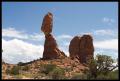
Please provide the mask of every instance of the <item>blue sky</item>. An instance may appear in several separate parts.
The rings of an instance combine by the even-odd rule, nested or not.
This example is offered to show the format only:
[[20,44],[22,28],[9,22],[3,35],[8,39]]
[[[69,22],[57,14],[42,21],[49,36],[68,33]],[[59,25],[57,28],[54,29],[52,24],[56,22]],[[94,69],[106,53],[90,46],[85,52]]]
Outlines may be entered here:
[[[44,41],[44,36],[40,29],[44,15],[48,13],[49,12],[53,13],[53,31],[52,33],[56,39],[60,49],[67,53],[68,53],[68,49],[69,43],[72,38],[77,35],[83,35],[84,33],[88,33],[92,34],[94,41],[95,49],[95,53],[103,53],[110,55],[115,58],[117,58],[118,52],[118,3],[116,2],[2,2],[2,43],[3,49],[7,50],[3,52],[3,57],[6,61],[13,62],[13,60],[17,60],[17,62],[21,60],[15,59],[15,57],[19,56],[23,59],[23,55],[27,55],[26,57],[30,58],[30,61],[39,57],[39,52],[41,56],[42,54],[43,49]],[[31,47],[30,46],[32,47],[30,48],[32,53],[36,53],[36,55],[34,58],[30,56],[27,47]],[[38,52],[35,52],[38,50],[36,49],[42,49]],[[20,46],[23,44],[27,45],[25,46]],[[13,51],[10,50],[12,47],[16,47],[11,50]],[[24,58],[23,61],[26,61],[26,58]],[[19,46],[19,41],[22,44],[20,45]],[[14,52],[14,54],[10,53]],[[20,52],[20,54],[16,53]],[[10,57],[11,59],[8,58]]]

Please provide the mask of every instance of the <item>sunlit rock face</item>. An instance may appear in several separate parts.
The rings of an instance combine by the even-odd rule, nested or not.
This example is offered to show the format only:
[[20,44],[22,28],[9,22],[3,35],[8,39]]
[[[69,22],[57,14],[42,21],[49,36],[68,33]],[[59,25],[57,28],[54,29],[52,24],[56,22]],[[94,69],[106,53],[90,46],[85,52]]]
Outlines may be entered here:
[[45,35],[51,33],[52,32],[53,22],[53,17],[52,13],[49,12],[44,16],[43,21],[41,28],[41,29],[44,33]]

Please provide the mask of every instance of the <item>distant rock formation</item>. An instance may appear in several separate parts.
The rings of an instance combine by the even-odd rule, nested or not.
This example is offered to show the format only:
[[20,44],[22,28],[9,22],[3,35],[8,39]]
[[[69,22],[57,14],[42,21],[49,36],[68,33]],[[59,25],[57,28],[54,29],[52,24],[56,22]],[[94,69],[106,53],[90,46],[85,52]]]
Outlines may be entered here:
[[52,13],[47,13],[49,14],[45,15],[45,17],[44,17],[41,29],[44,33],[45,35],[44,51],[43,54],[43,59],[51,59],[62,58],[66,56],[64,53],[65,52],[60,51],[58,48],[58,46],[55,39],[54,38],[51,33],[52,31],[53,22],[52,24],[53,20],[53,16]]
[[71,41],[69,46],[69,50],[70,56],[72,59],[76,58],[82,63],[87,63],[87,61],[91,59],[92,58],[93,58],[94,53],[94,49],[92,36],[88,35],[83,35],[82,37],[78,36],[75,36]]

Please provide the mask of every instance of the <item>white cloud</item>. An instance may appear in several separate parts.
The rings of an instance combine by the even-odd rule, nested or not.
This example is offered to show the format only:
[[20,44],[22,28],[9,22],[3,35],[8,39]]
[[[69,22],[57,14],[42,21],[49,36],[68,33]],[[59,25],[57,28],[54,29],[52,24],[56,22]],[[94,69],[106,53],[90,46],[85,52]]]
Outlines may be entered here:
[[35,45],[25,42],[21,40],[15,39],[7,41],[3,39],[2,40],[2,50],[3,48],[2,58],[6,61],[10,63],[17,63],[21,61],[24,62],[30,61],[36,59],[40,57],[42,57],[43,51],[43,46],[41,45]]
[[31,35],[30,34],[29,39],[37,41],[44,40],[44,35],[43,34],[39,34],[35,33],[37,34]]
[[67,46],[71,45],[70,44],[70,42],[66,42],[62,45]]
[[87,35],[92,35],[92,32],[83,32],[79,35],[89,34]]
[[93,31],[93,34],[96,35],[102,35],[102,36],[106,35],[113,36],[117,36],[117,31],[116,30],[106,29],[99,29],[101,30],[97,30]]
[[[17,63],[21,61],[23,62],[27,62],[38,58],[41,57],[42,57],[43,52],[43,48],[45,48],[41,45],[36,45],[33,43],[29,43],[22,40],[24,39],[28,39],[25,41],[33,40],[37,41],[44,40],[44,36],[45,35],[36,33],[32,34],[28,34],[23,31],[20,31],[19,29],[19,31],[13,28],[6,28],[8,29],[4,29],[3,28],[2,33],[3,38],[6,37],[12,38],[12,40],[8,40],[8,41],[4,39],[2,39],[2,49],[5,51],[2,53],[2,57],[6,62],[11,63]],[[66,39],[71,39],[72,37],[73,36],[62,34],[64,35],[62,35],[55,37],[59,39],[57,40]],[[69,52],[68,54],[68,51],[64,50],[62,50],[66,52],[65,53],[68,57]],[[66,42],[63,44],[65,45],[63,46],[68,46],[68,43]],[[67,49],[66,47],[64,48]]]
[[15,38],[24,39],[37,41],[44,40],[44,36],[41,32],[41,34],[36,33],[32,34],[28,34],[22,31],[19,31],[13,28],[5,28],[7,29],[2,29],[2,36],[5,37]]
[[65,55],[69,56],[69,53],[68,48],[69,50],[68,46],[60,46],[59,49],[65,53]]
[[[22,62],[28,62],[39,58],[42,57],[44,48],[42,45],[35,45],[31,43],[26,42],[22,40],[16,39],[8,40],[8,41],[4,39],[2,39],[2,50],[3,48],[2,58],[5,62],[10,63],[17,64],[15,63]],[[66,42],[63,47],[61,46],[58,48],[62,50],[60,51],[62,51],[68,56],[69,56],[68,47],[68,42]]]
[[111,56],[113,59],[117,59],[118,57],[118,50],[115,50],[111,49],[113,50],[109,49],[105,49],[95,48],[94,55],[95,56],[98,54]]
[[69,52],[68,51],[64,51],[65,54],[68,58],[69,56]]
[[[4,51],[2,54],[2,58],[6,61],[10,63],[16,63],[22,61],[22,62],[26,62],[36,59],[40,57],[42,57],[43,51],[43,46],[41,45],[35,45],[33,42],[33,44],[23,41],[23,39],[32,40],[39,41],[44,39],[44,37],[43,33],[41,34],[36,33],[32,34],[28,34],[22,31],[15,30],[14,28],[10,28],[6,29],[3,29],[2,34],[3,37],[9,37],[16,38],[8,41],[7,41],[4,39],[2,39],[2,48]],[[104,50],[108,49],[117,51],[118,49],[118,39],[111,39],[111,40],[95,41],[94,43],[95,49],[98,48]],[[69,50],[68,52],[69,46],[69,44],[71,40],[73,37],[70,35],[63,34],[61,35],[60,35],[56,37],[54,37],[58,40],[62,40],[63,41],[59,41],[56,43],[60,43],[59,47],[61,50],[61,51],[65,52],[66,55],[69,56]],[[114,30],[108,29],[105,30],[103,29],[99,30],[92,31],[94,32],[91,34],[97,35],[101,35],[105,36],[105,35],[109,36],[108,35],[112,36],[113,35],[117,35],[117,34]],[[86,34],[85,32],[84,34]],[[66,40],[67,39],[69,40]]]
[[70,35],[62,34],[64,35],[57,36],[57,39],[71,39],[73,37]]
[[[38,58],[41,57],[42,57],[43,51],[43,46],[41,45],[36,45],[29,43],[26,42],[21,40],[15,39],[7,41],[3,39],[2,40],[2,47],[3,51],[2,56],[3,60],[4,60],[9,63],[17,63],[21,61],[23,62],[27,62]],[[117,51],[118,49],[118,40],[116,39],[110,39],[112,40],[98,41],[97,41],[94,43],[95,49],[98,48],[103,49],[101,50],[110,49]],[[69,55],[69,53],[68,48],[69,50],[68,44],[66,45],[58,47],[62,50],[60,51],[63,51],[68,57]],[[101,52],[100,50],[99,52]]]
[[18,31],[13,28],[8,28],[6,29],[2,29],[2,36],[11,37],[17,38],[26,39],[29,37],[25,34],[24,33],[23,31]]
[[94,43],[95,48],[105,49],[118,50],[118,39],[112,39],[108,40],[98,41],[96,41]]
[[105,17],[101,20],[105,23],[108,23],[109,25],[115,22],[115,20],[107,17]]

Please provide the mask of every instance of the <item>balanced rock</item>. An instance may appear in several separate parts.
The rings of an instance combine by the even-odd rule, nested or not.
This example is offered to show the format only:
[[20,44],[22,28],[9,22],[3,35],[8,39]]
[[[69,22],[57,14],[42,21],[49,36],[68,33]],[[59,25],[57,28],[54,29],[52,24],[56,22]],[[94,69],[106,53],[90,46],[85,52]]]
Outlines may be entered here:
[[87,63],[87,61],[93,58],[94,53],[94,49],[92,36],[88,35],[83,35],[82,37],[76,36],[71,40],[69,47],[70,56],[71,58],[75,58],[75,57],[82,63]]
[[65,56],[64,52],[60,51],[58,48],[56,41],[52,35],[51,34],[47,34],[45,37],[44,50],[43,55],[43,59],[54,59],[61,58],[65,57]]
[[53,21],[53,17],[52,13],[48,12],[44,17],[41,29],[44,33],[45,35],[51,33],[52,31]]
[[43,54],[43,59],[51,59],[62,58],[66,56],[64,53],[65,52],[60,51],[58,48],[56,41],[51,33],[52,31],[53,21],[53,17],[52,13],[49,12],[46,16],[45,14],[45,17],[44,17],[41,29],[44,33],[45,35],[44,51]]

